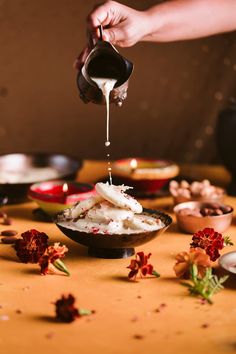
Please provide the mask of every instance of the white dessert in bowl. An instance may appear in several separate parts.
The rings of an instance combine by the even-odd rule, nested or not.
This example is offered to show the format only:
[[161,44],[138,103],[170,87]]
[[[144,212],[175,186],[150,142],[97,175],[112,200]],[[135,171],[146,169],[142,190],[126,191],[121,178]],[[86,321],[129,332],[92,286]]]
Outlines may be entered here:
[[[89,246],[89,253],[106,258],[119,258],[124,256],[122,250],[129,250],[126,256],[134,253],[133,247],[143,244],[154,238],[168,227],[172,221],[169,216],[159,211],[143,209],[140,203],[125,192],[130,187],[110,185],[107,183],[97,183],[95,187],[98,194],[97,195],[75,205],[71,209],[67,209],[57,215],[55,222],[61,231],[75,241],[87,246]],[[112,256],[107,255],[108,253]]]

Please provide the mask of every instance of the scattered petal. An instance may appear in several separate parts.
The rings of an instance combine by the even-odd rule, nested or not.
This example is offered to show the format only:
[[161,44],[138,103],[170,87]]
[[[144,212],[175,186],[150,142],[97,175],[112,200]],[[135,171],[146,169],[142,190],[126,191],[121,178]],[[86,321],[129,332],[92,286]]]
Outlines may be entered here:
[[207,323],[205,323],[201,325],[201,328],[208,328],[209,326],[209,324]]
[[135,339],[140,340],[144,339],[144,336],[140,334],[136,334],[132,337]]
[[55,333],[53,332],[49,332],[44,336],[48,339],[52,339],[55,335]]
[[159,313],[160,312],[165,308],[167,307],[167,304],[163,303],[162,302],[156,310],[155,308],[155,312]]
[[131,318],[131,322],[137,322],[139,319],[139,317],[137,316],[135,316]]
[[30,290],[30,287],[28,286],[26,286],[21,289],[24,291],[26,291]]

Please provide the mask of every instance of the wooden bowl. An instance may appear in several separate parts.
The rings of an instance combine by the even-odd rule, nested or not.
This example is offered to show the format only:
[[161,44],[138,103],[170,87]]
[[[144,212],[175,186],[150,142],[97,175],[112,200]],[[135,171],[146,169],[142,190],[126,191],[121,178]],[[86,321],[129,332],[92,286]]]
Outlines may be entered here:
[[152,240],[158,236],[162,233],[169,227],[172,222],[172,218],[168,215],[160,211],[147,209],[144,209],[143,214],[151,216],[161,220],[164,224],[164,227],[158,230],[138,233],[128,234],[111,235],[103,234],[94,234],[82,232],[60,225],[61,218],[64,212],[57,214],[57,215],[54,221],[59,229],[68,237],[76,242],[88,247],[88,251],[89,255],[101,258],[124,258],[132,256],[135,252],[134,247],[142,245]]

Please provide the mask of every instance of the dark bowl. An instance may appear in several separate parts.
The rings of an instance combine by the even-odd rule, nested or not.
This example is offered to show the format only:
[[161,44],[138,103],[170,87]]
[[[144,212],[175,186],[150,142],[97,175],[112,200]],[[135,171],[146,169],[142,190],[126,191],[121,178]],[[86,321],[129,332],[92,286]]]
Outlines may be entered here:
[[75,179],[78,171],[82,166],[82,160],[77,160],[66,155],[60,154],[34,153],[32,154],[16,153],[14,154],[0,155],[0,170],[2,171],[11,169],[10,170],[14,171],[14,176],[21,171],[27,172],[30,168],[35,167],[41,168],[46,167],[53,167],[56,171],[56,178],[47,178],[46,175],[44,179],[37,179],[29,183],[22,182],[16,183],[0,183],[0,193],[8,196],[9,203],[19,203],[27,201],[27,192],[30,185],[37,182],[41,182],[45,180],[51,180],[58,179],[71,180]]
[[108,235],[104,234],[94,234],[86,233],[75,230],[59,225],[60,218],[63,212],[59,213],[54,220],[58,228],[67,236],[74,241],[88,247],[88,251],[89,255],[102,258],[125,258],[131,256],[135,253],[134,247],[142,245],[152,240],[158,236],[168,228],[172,222],[172,218],[168,215],[160,211],[156,210],[144,209],[143,214],[149,215],[156,218],[161,219],[165,226],[157,231],[151,231],[133,234]]

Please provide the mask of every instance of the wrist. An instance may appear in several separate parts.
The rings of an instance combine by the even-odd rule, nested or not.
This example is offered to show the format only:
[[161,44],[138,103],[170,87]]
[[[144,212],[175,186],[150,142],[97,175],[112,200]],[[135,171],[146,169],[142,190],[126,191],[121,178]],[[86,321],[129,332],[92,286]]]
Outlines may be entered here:
[[156,5],[155,7],[149,8],[148,10],[144,11],[144,16],[146,20],[146,27],[145,34],[143,40],[145,41],[147,37],[148,39],[149,40],[159,32],[161,32],[161,31],[164,26],[164,17],[161,10],[160,12]]

